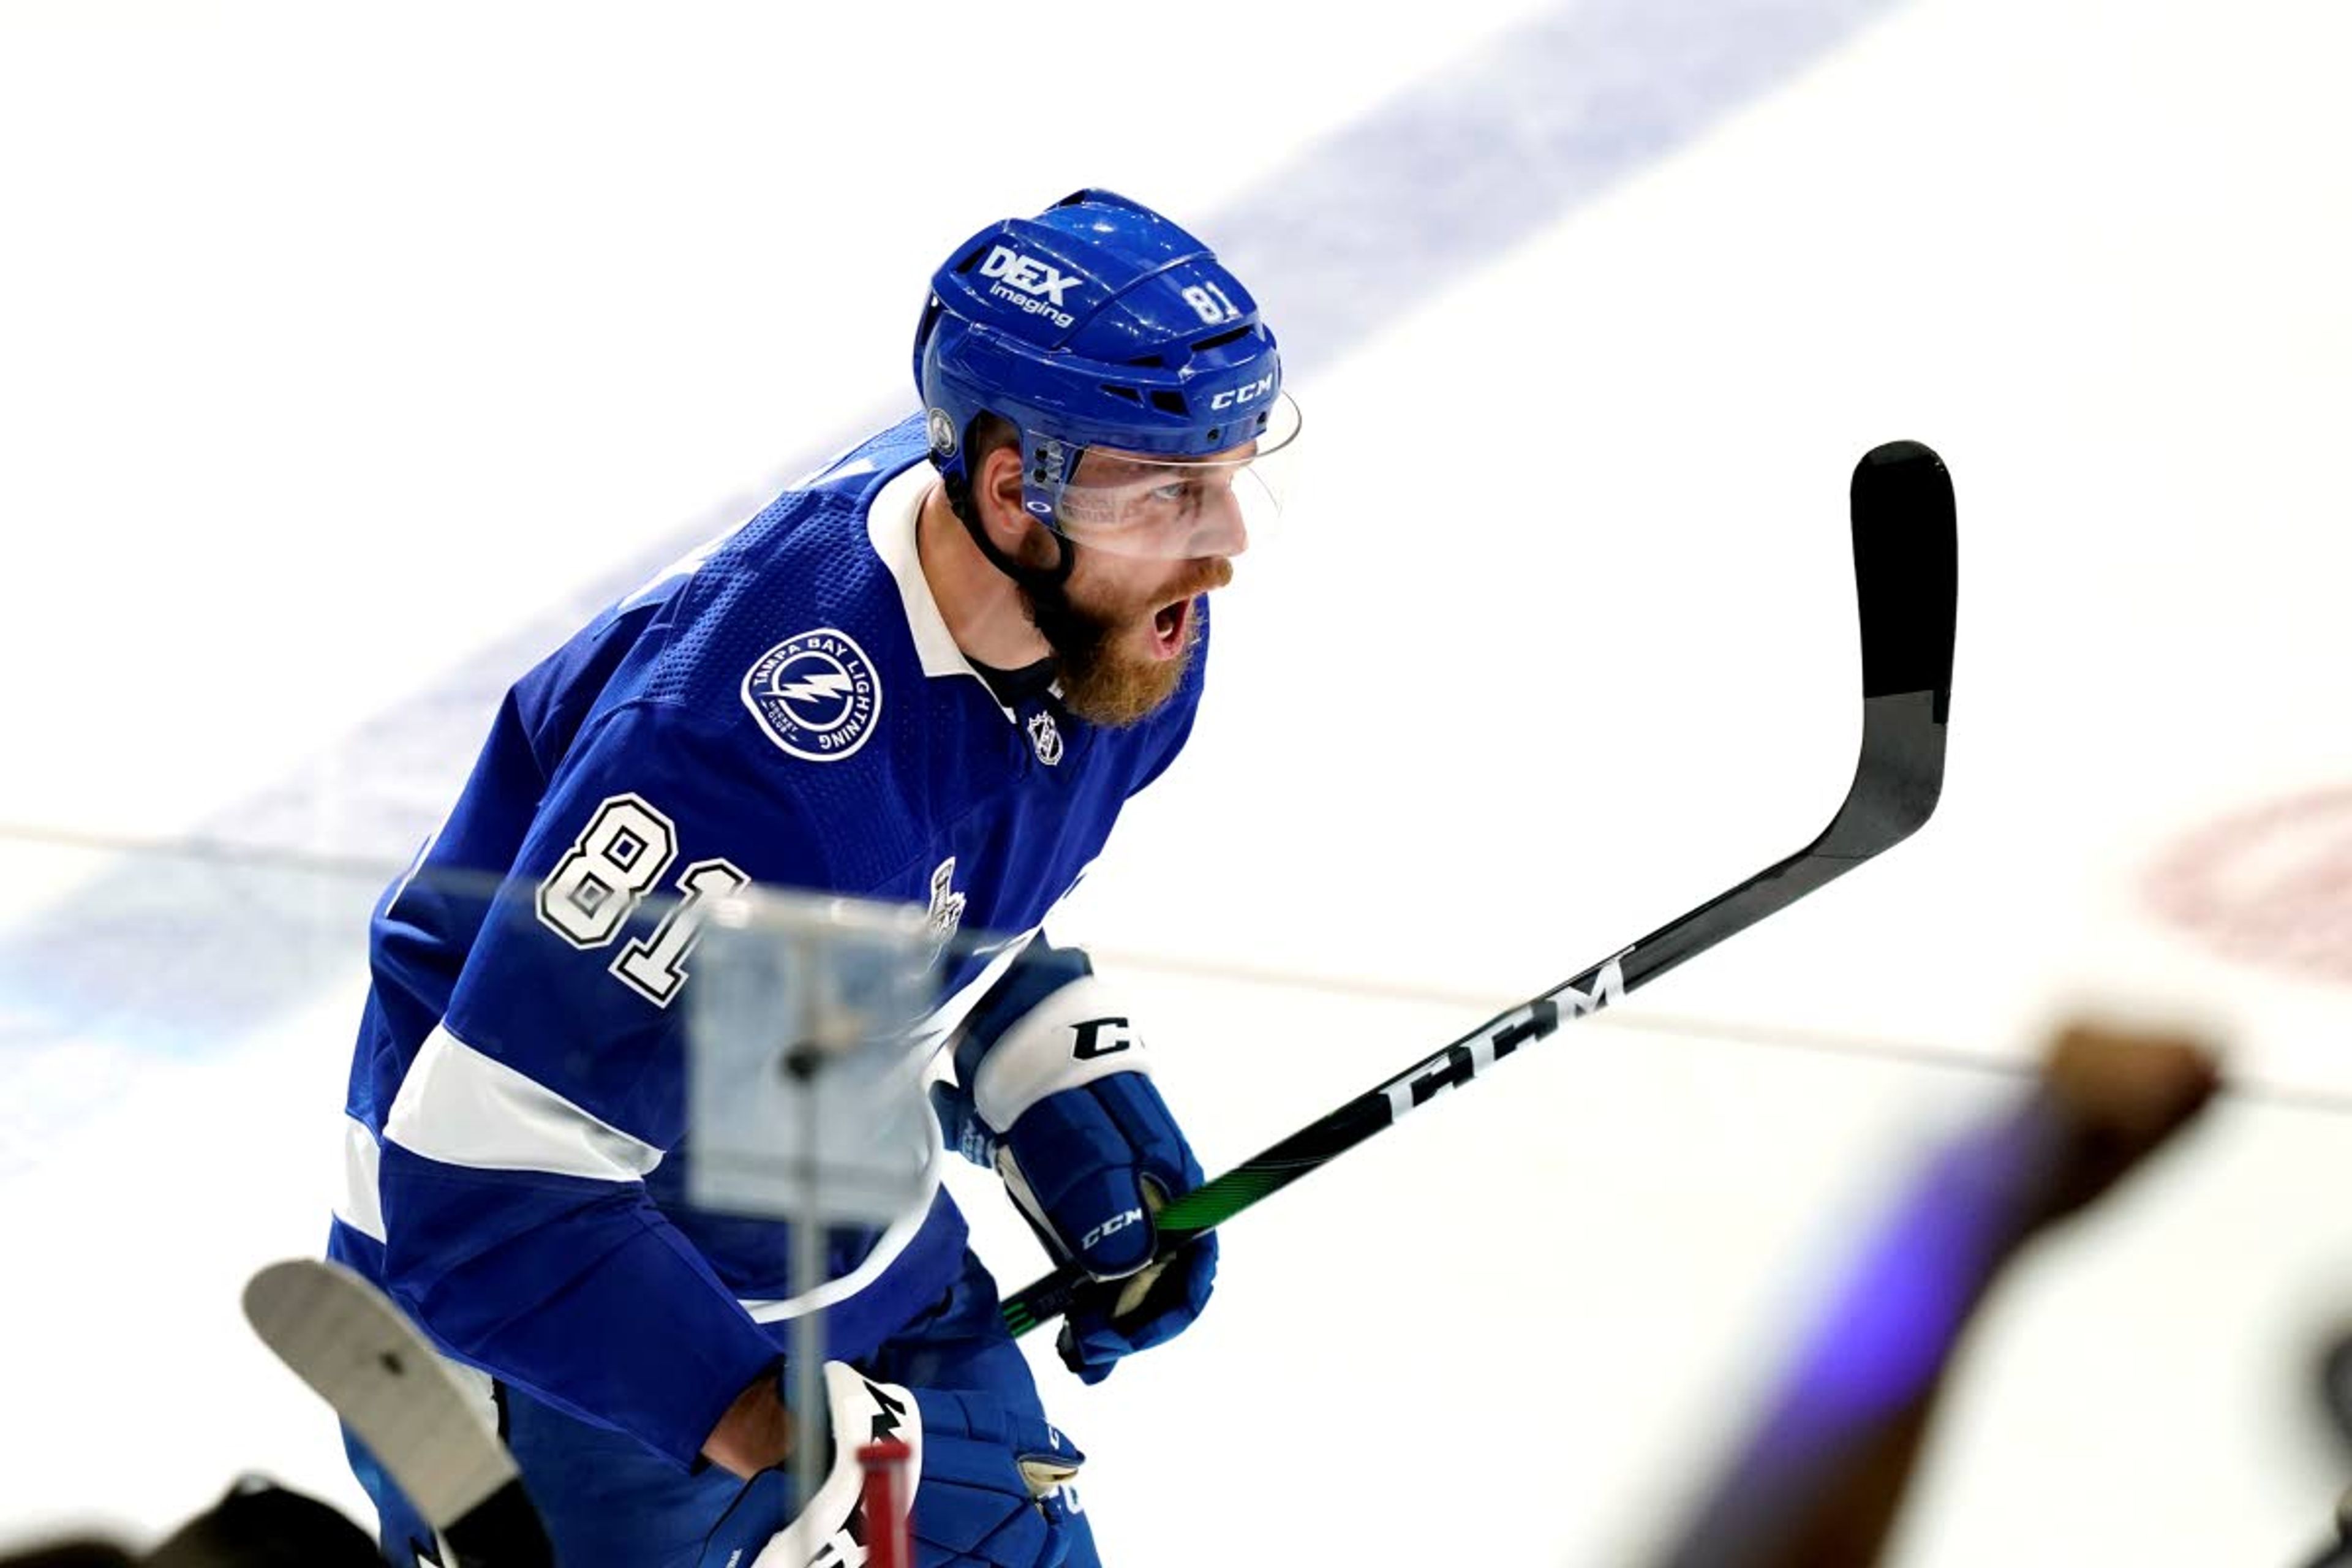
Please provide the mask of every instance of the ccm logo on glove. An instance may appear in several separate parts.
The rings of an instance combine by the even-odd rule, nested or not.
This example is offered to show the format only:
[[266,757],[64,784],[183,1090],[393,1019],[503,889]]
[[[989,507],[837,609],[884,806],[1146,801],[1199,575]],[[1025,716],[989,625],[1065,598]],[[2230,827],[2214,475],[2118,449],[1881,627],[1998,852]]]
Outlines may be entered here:
[[1137,1047],[1141,1043],[1130,1030],[1129,1020],[1122,1016],[1084,1020],[1072,1026],[1076,1039],[1072,1055],[1077,1060],[1090,1060]]
[[1076,949],[1032,949],[970,1013],[953,1047],[957,1080],[934,1083],[929,1092],[949,1144],[1003,1176],[1008,1194],[1056,1258],[1077,1263],[1094,1280],[1070,1303],[1059,1348],[1064,1361],[1087,1383],[1099,1382],[1119,1358],[1172,1338],[1195,1318],[1211,1294],[1218,1254],[1214,1234],[1202,1233],[1160,1258],[1156,1212],[1202,1184],[1202,1169],[1150,1076],[1150,1052],[1127,1015],[1105,1009],[1116,998]]
[[1091,1249],[1102,1239],[1143,1221],[1146,1217],[1144,1210],[1139,1207],[1113,1216],[1085,1233],[1078,1249],[1082,1252]]

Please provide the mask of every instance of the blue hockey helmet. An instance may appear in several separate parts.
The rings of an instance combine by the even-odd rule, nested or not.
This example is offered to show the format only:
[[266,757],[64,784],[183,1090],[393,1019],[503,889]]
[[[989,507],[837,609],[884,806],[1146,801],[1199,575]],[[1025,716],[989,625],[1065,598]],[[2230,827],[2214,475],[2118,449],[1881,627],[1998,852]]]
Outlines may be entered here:
[[[1171,472],[1201,490],[1232,498],[1253,530],[1280,511],[1279,462],[1300,428],[1296,404],[1284,394],[1278,347],[1249,292],[1201,240],[1148,207],[1106,190],[1076,191],[1033,219],[1005,219],[971,237],[935,275],[914,342],[914,369],[928,418],[931,457],[944,477],[968,481],[965,448],[979,414],[996,414],[1019,430],[1026,510],[1066,538],[1134,554],[1189,553],[1181,530],[1153,526],[1144,513],[1174,489]],[[1122,462],[1115,473],[1080,470],[1089,449],[1151,462]]]

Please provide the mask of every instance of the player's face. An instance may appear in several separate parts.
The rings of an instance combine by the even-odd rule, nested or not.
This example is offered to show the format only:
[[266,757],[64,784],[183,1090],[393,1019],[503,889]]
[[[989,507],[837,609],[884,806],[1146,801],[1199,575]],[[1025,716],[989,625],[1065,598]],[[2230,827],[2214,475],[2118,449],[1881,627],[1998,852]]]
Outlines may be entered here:
[[1248,501],[1268,503],[1278,510],[1278,500],[1255,466],[1259,448],[1254,440],[1199,458],[1168,458],[1103,449],[1087,449],[1057,496],[1053,524],[1056,531],[1094,552],[1166,562],[1234,556],[1249,543]]
[[[1059,595],[1031,594],[1031,615],[1053,647],[1066,706],[1089,721],[1113,726],[1135,722],[1165,704],[1180,686],[1198,642],[1201,596],[1231,582],[1234,557],[1248,547],[1247,531],[1232,491],[1233,469],[1195,465],[1170,466],[1129,454],[1091,450],[1082,458],[1074,487],[1108,504],[1092,527],[1068,530],[1076,542],[1073,572]],[[1217,458],[1231,464],[1246,460],[1252,448],[1241,446]]]

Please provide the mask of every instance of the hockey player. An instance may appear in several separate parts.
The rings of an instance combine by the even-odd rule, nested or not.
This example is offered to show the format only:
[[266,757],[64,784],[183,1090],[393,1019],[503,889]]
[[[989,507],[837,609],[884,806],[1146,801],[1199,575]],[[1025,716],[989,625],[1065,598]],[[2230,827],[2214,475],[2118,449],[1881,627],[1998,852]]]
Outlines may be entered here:
[[[602,615],[511,689],[454,811],[373,914],[372,981],[349,1088],[349,1186],[330,1251],[379,1282],[457,1360],[478,1370],[566,1568],[750,1563],[791,1508],[834,1509],[835,1485],[786,1503],[774,1471],[794,1443],[829,1441],[820,1421],[795,1426],[779,1382],[789,1318],[824,1306],[835,1431],[894,1424],[918,1450],[912,1529],[924,1564],[1094,1563],[1095,1550],[1066,1480],[1079,1456],[1052,1427],[948,1194],[887,1232],[829,1232],[827,1281],[789,1280],[785,1226],[698,1212],[682,1201],[684,990],[700,910],[747,883],[916,902],[939,926],[1027,938],[1101,850],[1122,804],[1171,764],[1201,696],[1211,592],[1279,505],[1278,463],[1298,429],[1273,339],[1244,287],[1184,229],[1120,195],[1092,190],[975,235],[936,272],[914,344],[921,413],[863,443],[720,541]],[[1188,1144],[1082,954],[1034,942],[1022,960],[951,948],[939,967],[941,997],[971,997],[940,1109],[953,1144],[996,1165],[1050,1244],[1108,1283],[1066,1323],[1061,1355],[1087,1381],[1186,1327],[1210,1294],[1213,1239],[1152,1271],[1151,1209],[1201,1179]],[[357,1444],[352,1452],[395,1563],[431,1547],[431,1533]],[[488,901],[464,884],[487,874],[502,890]]]

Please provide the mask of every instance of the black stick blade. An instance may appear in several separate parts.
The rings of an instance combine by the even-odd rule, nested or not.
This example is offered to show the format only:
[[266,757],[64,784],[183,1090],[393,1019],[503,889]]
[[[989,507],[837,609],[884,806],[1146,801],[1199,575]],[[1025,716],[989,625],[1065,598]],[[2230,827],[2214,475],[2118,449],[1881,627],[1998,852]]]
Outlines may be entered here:
[[1853,531],[1865,713],[1861,755],[1849,797],[1812,852],[1835,858],[1868,858],[1912,834],[1930,817],[1940,795],[1953,661],[1957,604],[1957,521],[1951,479],[1940,458],[1922,443],[1897,440],[1874,448],[1857,464],[1851,487]]
[[1853,543],[1857,582],[1865,699],[1922,690],[1934,693],[1934,721],[1948,719],[1956,616],[1957,572],[1956,509],[1950,477],[1939,456],[1919,442],[1895,440],[1866,453],[1854,470],[1851,492]]

